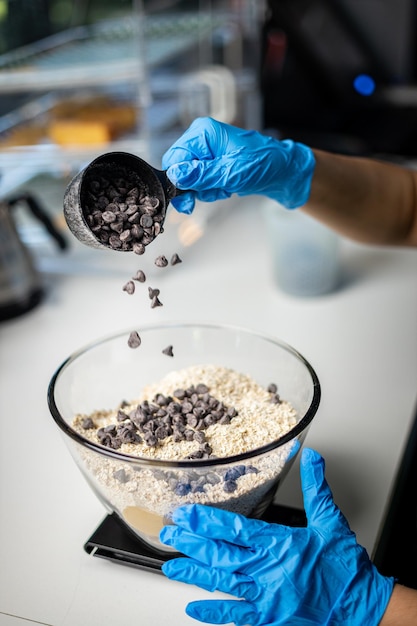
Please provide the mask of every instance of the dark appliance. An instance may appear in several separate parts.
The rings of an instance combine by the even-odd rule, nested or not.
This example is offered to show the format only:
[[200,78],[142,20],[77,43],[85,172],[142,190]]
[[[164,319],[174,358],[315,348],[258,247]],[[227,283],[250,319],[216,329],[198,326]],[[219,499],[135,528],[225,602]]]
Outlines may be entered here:
[[268,0],[268,11],[263,30],[263,46],[261,72],[261,89],[263,105],[263,127],[319,148],[354,154],[380,154],[412,156],[417,155],[417,95],[412,86],[416,78],[416,0],[387,0],[380,4],[367,0]]
[[410,431],[396,476],[388,506],[373,559],[374,563],[384,575],[396,577],[401,584],[417,589],[417,408],[414,421]]

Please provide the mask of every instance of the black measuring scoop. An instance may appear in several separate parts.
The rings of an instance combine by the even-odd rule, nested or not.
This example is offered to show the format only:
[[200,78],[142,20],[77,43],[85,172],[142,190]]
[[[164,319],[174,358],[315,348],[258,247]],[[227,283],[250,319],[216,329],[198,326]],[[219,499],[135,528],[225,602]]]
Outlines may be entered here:
[[121,251],[132,251],[142,254],[146,245],[150,244],[162,231],[168,205],[172,198],[183,193],[172,184],[164,171],[158,170],[136,155],[122,152],[111,152],[99,156],[73,178],[67,187],[64,196],[64,215],[69,228],[75,237],[82,243],[95,248],[103,248]]

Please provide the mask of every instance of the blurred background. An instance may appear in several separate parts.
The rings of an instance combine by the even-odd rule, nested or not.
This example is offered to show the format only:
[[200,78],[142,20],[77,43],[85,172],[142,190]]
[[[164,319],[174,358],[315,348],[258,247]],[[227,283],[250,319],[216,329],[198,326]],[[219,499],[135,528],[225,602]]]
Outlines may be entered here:
[[269,9],[264,25],[264,46],[261,71],[263,102],[263,125],[279,129],[283,132],[316,146],[353,154],[378,154],[414,157],[416,153],[417,109],[416,72],[416,2],[411,0],[269,0]]
[[[279,138],[290,137],[316,147],[349,154],[369,155],[413,164],[417,151],[416,0],[207,0],[189,1],[155,0],[0,0],[0,203],[14,202],[13,216],[21,239],[36,251],[39,263],[48,265],[48,250],[55,245],[43,225],[15,199],[22,193],[32,194],[41,202],[56,229],[65,234],[66,228],[62,215],[62,198],[66,185],[77,172],[102,152],[120,150],[137,154],[159,168],[162,154],[197,115],[210,115],[221,121],[259,130]],[[207,209],[202,223],[187,222],[187,234],[181,233],[181,217],[173,215],[181,244],[190,245],[207,229],[211,214]]]

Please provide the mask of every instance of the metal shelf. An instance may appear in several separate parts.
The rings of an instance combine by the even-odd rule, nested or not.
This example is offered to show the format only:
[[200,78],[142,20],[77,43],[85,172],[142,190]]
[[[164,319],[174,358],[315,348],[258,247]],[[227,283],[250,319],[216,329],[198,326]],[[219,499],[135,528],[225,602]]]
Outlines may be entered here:
[[37,92],[60,89],[113,84],[133,80],[139,81],[146,80],[146,72],[161,65],[186,52],[206,38],[224,19],[224,15],[198,12],[146,17],[136,20],[130,17],[87,27],[80,27],[53,36],[7,54],[0,56],[0,93]]

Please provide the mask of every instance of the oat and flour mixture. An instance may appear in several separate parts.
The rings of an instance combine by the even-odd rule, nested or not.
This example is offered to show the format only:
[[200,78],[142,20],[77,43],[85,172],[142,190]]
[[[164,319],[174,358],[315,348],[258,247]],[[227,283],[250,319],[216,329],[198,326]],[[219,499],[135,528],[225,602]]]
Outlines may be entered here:
[[191,467],[157,466],[119,461],[85,451],[85,461],[91,474],[128,523],[141,530],[145,519],[152,515],[158,516],[162,526],[162,518],[167,518],[175,507],[185,502],[213,504],[244,514],[251,514],[262,499],[274,486],[296,442],[292,441],[264,455],[258,455],[234,465],[224,464],[205,465],[203,460],[229,457],[256,449],[279,438],[291,429],[298,421],[296,412],[290,404],[279,397],[277,386],[272,383],[265,389],[250,377],[227,368],[211,365],[202,365],[172,372],[159,381],[144,388],[140,396],[134,400],[124,401],[115,409],[98,410],[90,415],[76,415],[72,426],[81,435],[100,445],[136,457],[169,461],[202,460],[201,469],[194,463]]
[[247,376],[226,368],[209,365],[192,367],[172,372],[159,382],[145,388],[139,398],[128,402],[124,401],[114,410],[99,410],[88,416],[80,415],[75,418],[73,426],[82,435],[97,443],[134,456],[165,460],[176,460],[223,457],[244,453],[277,439],[296,424],[296,413],[290,405],[279,398],[276,385],[272,384],[266,389]]

